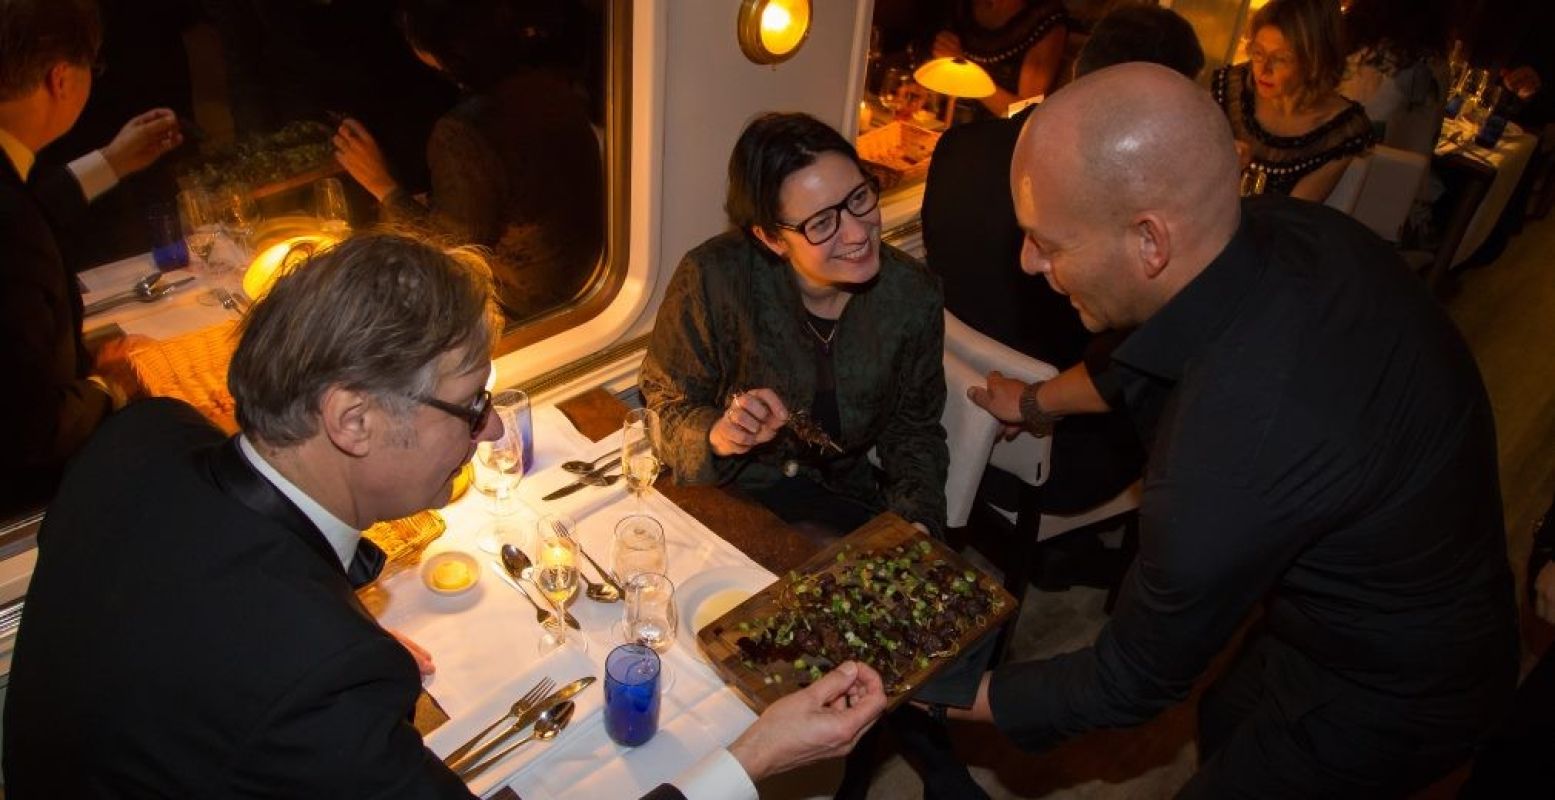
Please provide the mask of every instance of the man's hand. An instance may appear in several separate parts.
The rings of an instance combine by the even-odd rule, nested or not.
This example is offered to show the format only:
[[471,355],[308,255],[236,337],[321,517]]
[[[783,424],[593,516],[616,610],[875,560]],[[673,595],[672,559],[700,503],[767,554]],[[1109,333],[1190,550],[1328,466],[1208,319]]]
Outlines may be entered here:
[[775,392],[767,388],[758,388],[735,395],[722,416],[709,431],[708,438],[713,451],[720,456],[740,455],[773,439],[789,419],[789,412]]
[[1535,581],[1535,609],[1538,616],[1550,624],[1555,624],[1555,561],[1545,565],[1538,574]]
[[1520,99],[1525,101],[1540,91],[1542,87],[1542,81],[1538,73],[1532,67],[1522,66],[1515,69],[1503,69],[1501,75],[1503,83],[1508,90],[1512,92]]
[[858,662],[845,662],[807,687],[772,704],[728,749],[754,781],[821,759],[841,756],[851,751],[868,728],[885,710],[886,698],[881,678],[872,668]]
[[333,138],[336,159],[355,180],[381,201],[398,186],[390,173],[385,159],[375,140],[362,124],[355,119],[347,118],[342,122]]
[[149,166],[162,156],[182,144],[183,136],[176,116],[171,109],[159,108],[148,111],[129,120],[109,144],[102,148],[102,153],[117,177],[122,179]]
[[972,386],[968,390],[968,397],[972,402],[985,410],[1005,425],[1004,434],[1006,439],[1012,438],[1023,429],[1023,419],[1020,407],[1020,397],[1028,384],[1018,380],[1004,377],[999,371],[991,371],[987,377],[987,387]]
[[131,364],[129,358],[134,351],[150,341],[146,336],[125,336],[106,340],[97,349],[94,355],[94,373],[123,393],[124,399],[133,400],[144,396],[145,390]]
[[412,655],[420,674],[423,679],[435,673],[435,666],[430,652],[420,646],[407,636],[398,631],[390,629],[387,631]]

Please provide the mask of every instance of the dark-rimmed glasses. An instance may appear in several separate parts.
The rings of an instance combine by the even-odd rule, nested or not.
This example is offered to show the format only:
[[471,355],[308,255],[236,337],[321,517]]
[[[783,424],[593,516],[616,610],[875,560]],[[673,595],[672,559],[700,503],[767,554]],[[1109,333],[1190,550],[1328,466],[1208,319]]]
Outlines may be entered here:
[[821,245],[833,238],[840,229],[841,213],[844,209],[855,218],[860,218],[874,210],[878,206],[879,195],[873,180],[866,179],[849,191],[843,201],[815,212],[797,225],[779,222],[775,223],[775,227],[800,233],[810,245]]
[[469,425],[471,439],[477,438],[490,419],[493,409],[491,392],[482,389],[468,408],[450,403],[431,396],[419,396],[415,398],[418,402],[463,420]]

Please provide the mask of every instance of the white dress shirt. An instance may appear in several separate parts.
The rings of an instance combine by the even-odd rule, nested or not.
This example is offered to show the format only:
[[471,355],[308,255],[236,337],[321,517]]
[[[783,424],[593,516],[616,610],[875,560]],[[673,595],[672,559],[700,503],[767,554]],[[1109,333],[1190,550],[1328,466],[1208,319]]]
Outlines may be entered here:
[[257,450],[245,436],[239,436],[239,448],[243,455],[258,472],[301,510],[323,535],[341,562],[348,571],[360,538],[360,531],[336,517],[281,474]]

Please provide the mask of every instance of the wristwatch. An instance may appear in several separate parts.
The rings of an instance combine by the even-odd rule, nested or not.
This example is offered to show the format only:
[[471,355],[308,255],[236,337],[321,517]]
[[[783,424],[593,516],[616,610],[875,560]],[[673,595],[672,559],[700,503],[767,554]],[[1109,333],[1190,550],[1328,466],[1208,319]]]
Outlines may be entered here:
[[1023,426],[1034,435],[1040,437],[1050,435],[1056,422],[1060,420],[1061,416],[1051,414],[1041,409],[1038,400],[1038,391],[1047,381],[1039,380],[1026,386],[1021,393],[1019,403]]

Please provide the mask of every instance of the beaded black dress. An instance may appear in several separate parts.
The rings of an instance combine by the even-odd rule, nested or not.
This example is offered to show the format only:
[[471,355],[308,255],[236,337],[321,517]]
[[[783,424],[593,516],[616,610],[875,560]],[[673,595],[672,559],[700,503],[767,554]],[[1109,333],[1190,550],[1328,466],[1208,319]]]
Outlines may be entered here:
[[1266,131],[1257,121],[1254,102],[1254,91],[1247,63],[1221,67],[1214,74],[1212,85],[1213,96],[1227,116],[1235,138],[1251,146],[1252,164],[1262,169],[1267,176],[1264,192],[1288,195],[1301,179],[1333,160],[1358,155],[1369,151],[1376,143],[1375,129],[1361,104],[1348,100],[1348,106],[1326,122],[1300,136],[1279,136]]
[[[1063,4],[1055,2],[1028,2],[1027,6],[999,28],[989,30],[978,25],[973,17],[969,1],[957,4],[952,26],[961,43],[964,57],[982,67],[999,87],[1019,97],[1021,67],[1027,52],[1056,27],[1067,25],[1067,17]],[[977,109],[976,118],[991,118],[995,116],[979,103],[967,103]]]

